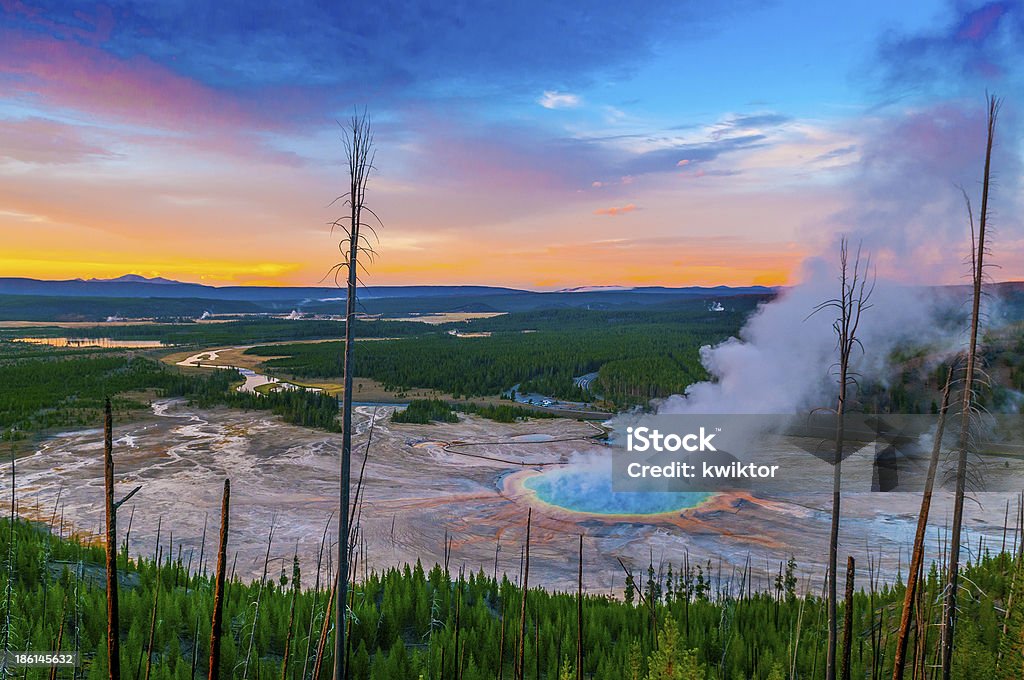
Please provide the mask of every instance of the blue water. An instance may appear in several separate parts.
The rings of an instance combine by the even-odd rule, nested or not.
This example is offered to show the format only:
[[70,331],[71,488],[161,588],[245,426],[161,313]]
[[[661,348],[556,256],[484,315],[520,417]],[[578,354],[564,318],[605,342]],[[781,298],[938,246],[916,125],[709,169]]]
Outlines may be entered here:
[[541,501],[579,513],[614,515],[619,514],[661,514],[695,507],[713,494],[704,492],[616,492],[612,490],[611,476],[606,472],[586,469],[558,468],[524,480],[524,486],[534,492]]

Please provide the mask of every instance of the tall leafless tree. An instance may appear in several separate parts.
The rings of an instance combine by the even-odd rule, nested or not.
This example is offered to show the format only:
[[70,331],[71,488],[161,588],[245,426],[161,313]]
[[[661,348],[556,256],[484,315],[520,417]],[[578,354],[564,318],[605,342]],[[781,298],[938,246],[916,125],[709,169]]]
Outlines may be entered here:
[[222,630],[223,607],[225,584],[226,559],[229,525],[230,479],[225,479],[223,490],[221,516],[221,524],[214,584],[214,603],[212,617],[209,665],[208,676],[209,680],[218,680],[220,676],[220,657]]
[[516,676],[517,680],[525,680],[525,656],[527,601],[529,574],[530,542],[531,535],[532,507],[528,511],[526,531],[525,558],[521,590],[522,592],[517,660],[516,666],[517,671]]
[[0,645],[0,656],[3,660],[3,664],[0,668],[0,675],[7,677],[12,674],[7,667],[6,662],[12,646],[14,621],[12,613],[15,561],[15,527],[17,507],[16,498],[16,467],[14,450],[12,445],[10,464],[11,472],[11,490],[9,524],[8,553],[6,559],[6,580],[3,624],[2,633],[2,645]]
[[162,559],[162,547],[158,547],[158,556],[156,564],[156,581],[154,589],[154,596],[151,614],[148,641],[144,649],[145,671],[142,675],[142,659],[140,659],[140,663],[136,673],[136,680],[141,677],[144,680],[149,680],[151,672],[154,652],[156,630],[158,625],[159,595],[162,585],[162,574],[163,570]]
[[851,264],[848,240],[844,236],[840,243],[840,295],[818,305],[813,313],[831,309],[838,315],[832,325],[837,337],[838,361],[836,365],[838,389],[836,406],[834,410],[836,426],[835,432],[833,470],[833,493],[827,586],[828,610],[828,638],[826,662],[826,680],[835,680],[837,669],[837,566],[838,540],[841,506],[841,469],[845,436],[844,421],[849,405],[848,399],[852,387],[856,386],[856,376],[851,369],[851,362],[855,348],[862,347],[858,334],[862,313],[871,307],[870,300],[873,289],[873,277],[869,274],[870,258],[863,258],[859,247]]
[[579,539],[578,574],[577,609],[577,640],[576,663],[576,680],[583,680],[583,534],[580,534]]
[[282,680],[287,680],[293,632],[295,625],[295,616],[297,603],[300,587],[300,571],[297,549],[293,556],[292,583],[291,581],[292,591],[291,602],[282,663],[282,672],[281,676]]
[[941,637],[942,680],[950,679],[959,579],[959,556],[961,544],[962,522],[972,417],[975,412],[976,399],[974,390],[978,359],[978,341],[980,324],[982,288],[985,272],[984,258],[987,253],[987,230],[991,161],[996,125],[1001,101],[995,96],[989,96],[988,101],[987,132],[980,215],[976,231],[969,199],[967,205],[971,236],[972,312],[960,407],[961,422],[957,448],[957,462],[954,503]]
[[[268,572],[271,550],[275,528],[276,516],[272,517],[268,536],[268,540],[263,569],[256,598],[253,605],[254,607],[253,618],[249,641],[244,663],[242,675],[242,680],[248,680],[248,675],[250,663],[254,650],[257,652],[256,664],[259,665],[258,650],[255,650],[255,638],[258,628],[259,617],[261,612],[262,596],[265,590],[268,578]],[[256,672],[258,676],[258,667]]]
[[369,176],[374,168],[374,142],[369,119],[365,112],[361,115],[353,115],[343,137],[349,172],[349,190],[337,199],[349,209],[349,214],[334,221],[331,225],[345,234],[338,246],[345,260],[334,267],[335,275],[345,272],[347,284],[344,341],[342,413],[342,446],[340,464],[340,513],[338,550],[339,578],[335,607],[335,680],[347,679],[346,658],[346,643],[348,584],[350,576],[351,532],[350,510],[351,498],[351,435],[353,388],[352,364],[358,271],[364,260],[373,258],[374,251],[365,238],[364,229],[375,234],[372,226],[364,222],[364,212],[377,217],[365,204]]
[[106,398],[104,408],[104,469],[106,532],[106,584],[107,606],[107,644],[109,680],[120,680],[120,658],[119,639],[120,635],[118,605],[116,508],[114,498],[114,477],[112,451],[112,416],[110,399]]
[[924,544],[934,485],[941,449],[950,398],[951,386],[954,369],[951,367],[948,373],[943,393],[937,426],[935,431],[919,516],[908,573],[900,624],[894,653],[893,680],[902,680],[904,671],[912,612],[917,596],[917,590],[924,557]]
[[841,674],[842,680],[851,680],[851,649],[853,636],[854,602],[855,561],[853,556],[848,556],[844,597],[845,606],[841,666]]

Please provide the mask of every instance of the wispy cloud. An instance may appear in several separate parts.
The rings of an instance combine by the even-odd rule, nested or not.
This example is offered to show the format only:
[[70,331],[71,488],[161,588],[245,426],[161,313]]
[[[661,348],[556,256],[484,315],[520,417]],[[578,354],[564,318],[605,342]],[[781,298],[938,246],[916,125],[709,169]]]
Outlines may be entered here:
[[549,90],[546,90],[537,101],[543,107],[549,109],[559,109],[576,108],[582,103],[581,99],[578,95]]
[[936,28],[920,33],[889,32],[881,41],[878,65],[882,69],[884,86],[902,93],[914,92],[963,93],[983,88],[978,79],[987,84],[1016,79],[1018,84],[1019,65],[1024,57],[1024,5],[1018,2],[995,1],[970,8],[961,3],[951,4],[946,23]]
[[858,147],[854,144],[844,146],[835,148],[828,151],[824,152],[813,158],[811,162],[818,163],[830,161],[848,156],[856,152]]
[[657,148],[637,154],[625,161],[622,168],[623,174],[638,175],[661,172],[667,172],[680,168],[713,161],[725,154],[743,151],[749,151],[769,145],[771,141],[766,134],[753,133],[729,137],[712,138],[708,141],[696,141],[681,143],[663,143],[663,148]]
[[613,217],[632,212],[639,208],[633,203],[629,203],[622,206],[615,206],[594,210],[595,215],[611,216]]
[[740,132],[745,133],[752,131],[762,131],[779,127],[792,121],[792,117],[776,113],[761,113],[755,114],[734,115],[715,125],[710,133],[710,137],[717,140]]
[[27,119],[5,120],[0,117],[0,159],[9,159],[27,163],[50,164],[71,164],[114,155],[102,146],[89,140],[85,128],[61,123],[38,117],[25,118]]

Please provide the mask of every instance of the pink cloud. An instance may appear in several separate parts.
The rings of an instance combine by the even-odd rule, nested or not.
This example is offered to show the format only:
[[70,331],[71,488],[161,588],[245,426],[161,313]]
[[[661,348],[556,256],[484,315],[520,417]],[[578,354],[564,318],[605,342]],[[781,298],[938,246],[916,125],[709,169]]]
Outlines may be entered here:
[[175,130],[202,131],[212,128],[269,128],[266,123],[219,93],[194,81],[176,74],[146,57],[118,58],[100,49],[65,40],[43,39],[9,32],[4,36],[3,61],[0,72],[8,90],[33,103],[87,112],[99,118]]
[[286,122],[289,114],[276,105],[295,106],[302,100],[292,88],[280,87],[270,98],[276,106],[271,108],[225,94],[179,74],[143,56],[122,59],[79,41],[37,37],[7,31],[0,42],[0,81],[7,100],[20,101],[35,109],[51,112],[72,111],[84,121],[77,132],[70,126],[41,118],[0,123],[0,136],[8,137],[20,130],[26,134],[6,146],[5,156],[33,162],[49,163],[80,160],[86,155],[105,155],[93,140],[102,139],[108,128],[127,125],[137,129],[117,130],[117,143],[132,146],[166,147],[177,153],[186,146],[206,154],[223,154],[238,158],[265,160],[292,166],[301,165],[304,161],[293,152],[274,147],[260,133],[290,133],[296,124]]
[[0,120],[0,158],[8,158],[29,163],[49,164],[72,163],[98,157],[111,155],[106,149],[86,140],[80,128],[40,118],[31,118],[22,120]]
[[617,216],[634,211],[638,209],[636,205],[632,203],[629,203],[621,207],[617,206],[606,208],[598,209],[594,211],[594,215]]

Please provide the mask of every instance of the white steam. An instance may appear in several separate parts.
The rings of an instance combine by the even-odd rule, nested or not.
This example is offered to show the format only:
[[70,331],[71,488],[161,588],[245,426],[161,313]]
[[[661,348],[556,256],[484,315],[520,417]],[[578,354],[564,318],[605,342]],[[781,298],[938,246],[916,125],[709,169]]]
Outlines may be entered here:
[[[836,388],[834,366],[837,356],[837,339],[833,326],[835,310],[825,309],[813,314],[816,306],[839,293],[838,266],[822,258],[813,258],[804,263],[803,284],[782,292],[779,297],[757,309],[737,337],[701,350],[702,362],[713,380],[691,385],[684,396],[671,396],[659,405],[658,413],[751,414],[791,414],[833,405]],[[935,320],[939,317],[938,300],[926,290],[878,280],[857,332],[864,349],[855,351],[853,368],[864,381],[886,382],[890,374],[889,358],[896,347],[911,342],[916,346],[929,345],[941,355],[957,341]]]

